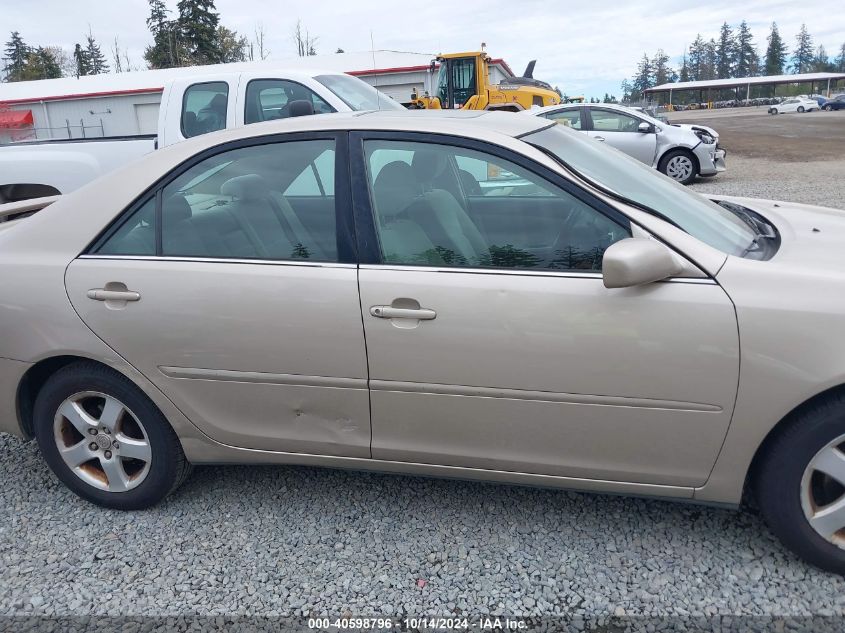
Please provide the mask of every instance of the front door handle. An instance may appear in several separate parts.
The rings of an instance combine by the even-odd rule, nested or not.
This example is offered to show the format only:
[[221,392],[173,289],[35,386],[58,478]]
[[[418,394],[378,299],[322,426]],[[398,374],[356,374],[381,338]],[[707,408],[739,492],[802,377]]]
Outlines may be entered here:
[[605,138],[601,136],[594,136],[593,138],[598,141],[603,142],[605,141]]
[[138,292],[130,291],[109,290],[101,288],[88,290],[87,295],[89,299],[101,301],[140,301],[140,295]]
[[399,308],[386,305],[377,305],[370,308],[370,313],[373,317],[388,319],[403,319],[426,320],[432,320],[436,318],[436,313],[434,310],[422,308]]

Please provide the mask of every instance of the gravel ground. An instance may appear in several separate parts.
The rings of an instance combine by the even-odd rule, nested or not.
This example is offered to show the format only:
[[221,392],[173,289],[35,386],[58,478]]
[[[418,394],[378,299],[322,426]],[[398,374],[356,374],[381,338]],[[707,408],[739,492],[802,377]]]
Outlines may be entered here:
[[700,193],[710,193],[772,199],[840,208],[845,208],[845,159],[808,162],[782,162],[733,154],[728,154],[726,171],[712,178],[700,178],[690,187]]
[[56,481],[42,461],[35,445],[0,433],[0,570],[0,614],[147,615],[210,614],[287,615],[503,613],[529,615],[700,614],[845,615],[845,579],[812,569],[784,550],[754,514],[665,502],[476,483],[287,467],[200,467],[177,493],[151,511],[124,513],[100,509],[79,500]]

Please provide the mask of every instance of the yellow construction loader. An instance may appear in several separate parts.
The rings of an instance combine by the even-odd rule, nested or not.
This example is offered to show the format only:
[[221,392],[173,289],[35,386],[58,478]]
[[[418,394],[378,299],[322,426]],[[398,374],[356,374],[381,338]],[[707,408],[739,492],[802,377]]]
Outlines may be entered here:
[[485,51],[441,55],[431,62],[432,76],[439,63],[439,71],[437,77],[436,94],[432,96],[427,93],[421,96],[415,90],[411,96],[410,109],[455,109],[516,111],[529,109],[533,106],[544,106],[560,104],[560,95],[548,84],[533,78],[533,71],[536,61],[531,61],[522,77],[509,78],[498,84],[491,84],[489,78],[489,57]]

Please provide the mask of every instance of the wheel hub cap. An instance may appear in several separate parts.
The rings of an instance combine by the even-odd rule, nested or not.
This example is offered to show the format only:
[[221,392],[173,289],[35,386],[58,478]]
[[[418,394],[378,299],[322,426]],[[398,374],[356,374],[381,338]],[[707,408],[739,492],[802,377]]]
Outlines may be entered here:
[[809,463],[803,475],[801,483],[801,504],[806,518],[811,527],[827,541],[845,550],[845,435],[839,437],[820,450]]
[[149,439],[143,425],[129,408],[114,397],[99,392],[81,392],[68,397],[59,407],[54,418],[54,438],[60,456],[73,473],[88,485],[104,491],[119,493],[133,489],[143,482],[149,471],[152,460],[152,451]]
[[677,180],[685,180],[692,174],[692,163],[689,158],[682,156],[676,156],[670,160],[667,166],[667,174],[671,177]]

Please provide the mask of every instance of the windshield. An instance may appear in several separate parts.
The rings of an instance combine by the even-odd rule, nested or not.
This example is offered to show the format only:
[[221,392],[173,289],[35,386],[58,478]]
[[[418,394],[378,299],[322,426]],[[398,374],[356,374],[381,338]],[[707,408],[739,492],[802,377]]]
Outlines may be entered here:
[[695,238],[727,254],[743,256],[754,242],[756,234],[748,223],[729,210],[710,201],[632,158],[577,132],[556,125],[523,137],[525,141],[548,151],[582,176],[640,205],[659,212]]
[[315,80],[325,86],[354,111],[379,110],[406,110],[403,106],[365,82],[349,75],[339,74],[337,75],[326,75],[316,76]]

